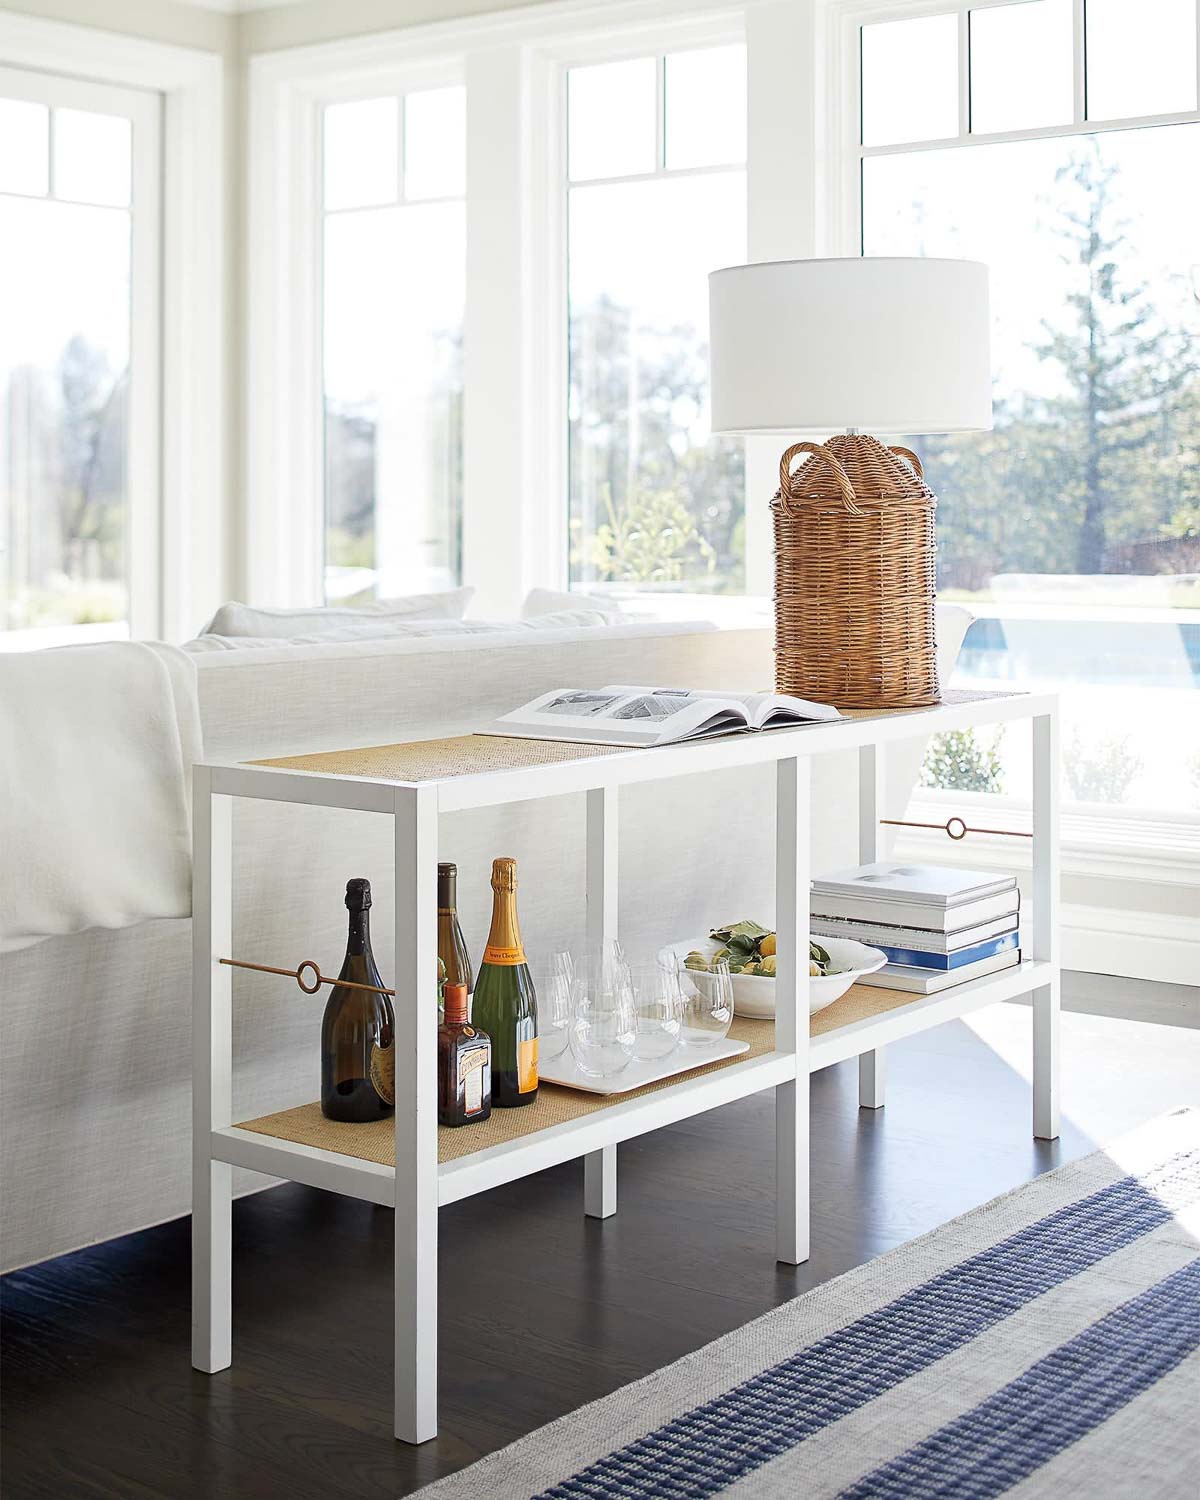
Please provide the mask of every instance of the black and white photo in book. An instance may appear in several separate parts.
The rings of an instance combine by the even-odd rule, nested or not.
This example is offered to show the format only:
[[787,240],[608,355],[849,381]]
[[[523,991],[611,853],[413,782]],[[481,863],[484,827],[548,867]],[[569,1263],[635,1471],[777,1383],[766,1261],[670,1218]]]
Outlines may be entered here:
[[728,693],[677,688],[657,688],[614,685],[595,689],[562,688],[546,693],[505,715],[480,732],[493,735],[624,746],[635,748],[669,744],[737,732],[758,731],[840,719],[837,708],[785,695]]

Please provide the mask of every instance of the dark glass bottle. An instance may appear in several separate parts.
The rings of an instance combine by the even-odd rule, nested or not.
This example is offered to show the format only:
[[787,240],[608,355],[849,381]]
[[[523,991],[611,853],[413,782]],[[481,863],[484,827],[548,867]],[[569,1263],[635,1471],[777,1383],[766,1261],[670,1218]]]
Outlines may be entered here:
[[355,988],[345,984],[383,987],[371,949],[369,932],[370,886],[366,879],[352,879],[347,884],[345,902],[349,912],[348,946],[338,980],[331,991],[323,1016],[321,1052],[321,1109],[328,1119],[360,1123],[393,1115],[395,1090],[394,1013],[390,997],[370,989]]
[[492,1103],[500,1107],[526,1106],[536,1100],[538,1084],[536,996],[517,925],[515,859],[501,858],[492,863],[493,914],[489,936],[477,978],[472,1009],[473,1023],[489,1035],[492,1046]]
[[454,863],[438,863],[438,876],[437,952],[443,966],[445,985],[462,984],[469,994],[474,987],[471,962],[456,910],[456,893],[457,871]]
[[467,1018],[467,989],[464,984],[447,982],[444,989],[445,1018],[438,1030],[438,1118],[441,1125],[455,1127],[488,1119],[491,1112],[491,1043],[488,1036],[471,1025]]

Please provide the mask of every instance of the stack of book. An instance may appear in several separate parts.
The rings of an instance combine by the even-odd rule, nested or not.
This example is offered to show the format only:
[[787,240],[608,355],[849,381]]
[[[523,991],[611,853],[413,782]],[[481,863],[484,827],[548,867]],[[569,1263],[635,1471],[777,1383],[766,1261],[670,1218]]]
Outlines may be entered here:
[[957,868],[885,862],[870,864],[811,881],[811,935],[854,939],[882,950],[889,960],[886,966],[858,982],[926,995],[1015,965],[1020,961],[1019,894],[1015,878]]

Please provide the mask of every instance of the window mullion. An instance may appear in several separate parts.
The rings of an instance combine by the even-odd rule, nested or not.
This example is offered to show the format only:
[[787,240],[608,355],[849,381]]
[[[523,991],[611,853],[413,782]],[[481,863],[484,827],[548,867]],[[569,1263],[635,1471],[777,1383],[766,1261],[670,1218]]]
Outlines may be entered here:
[[1086,92],[1086,0],[1072,0],[1072,50],[1073,86],[1073,124],[1080,125],[1084,123],[1087,115]]

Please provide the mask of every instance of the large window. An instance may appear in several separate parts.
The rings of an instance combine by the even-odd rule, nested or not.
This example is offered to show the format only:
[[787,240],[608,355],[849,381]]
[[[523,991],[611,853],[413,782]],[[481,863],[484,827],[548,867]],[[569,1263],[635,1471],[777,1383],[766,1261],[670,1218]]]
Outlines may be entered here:
[[0,282],[0,650],[159,632],[159,445],[158,259],[159,255],[159,101],[156,95],[0,68],[0,238],[5,266]]
[[323,335],[325,491],[325,597],[331,604],[450,587],[460,580],[462,544],[463,311],[465,236],[465,92],[460,86],[326,105],[324,112]]
[[741,593],[745,586],[745,482],[741,444],[709,434],[707,356],[707,274],[716,267],[746,259],[746,50],[739,44],[570,67],[567,82],[569,374],[569,539],[571,580],[587,587]]
[[[1051,686],[1063,692],[1065,793],[1077,803],[1175,815],[1200,811],[1200,194],[1200,125],[1196,113],[1196,9],[1191,0],[1161,0],[1138,6],[1088,0],[1078,27],[1070,0],[1032,2],[866,25],[861,29],[862,247],[865,254],[968,256],[990,264],[993,307],[994,432],[913,439],[938,497],[940,597],[965,601],[977,616],[964,647],[959,678],[976,685]],[[1012,744],[939,745],[925,776],[933,785],[1024,794],[1028,764]],[[912,91],[907,59],[922,58],[923,89]]]

